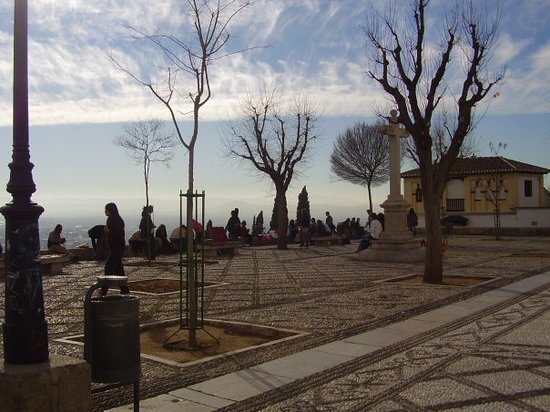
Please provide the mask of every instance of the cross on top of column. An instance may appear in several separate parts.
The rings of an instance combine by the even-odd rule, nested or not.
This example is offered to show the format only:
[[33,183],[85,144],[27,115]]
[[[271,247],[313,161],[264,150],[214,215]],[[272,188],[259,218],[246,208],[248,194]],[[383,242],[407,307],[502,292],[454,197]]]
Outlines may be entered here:
[[391,136],[396,136],[402,138],[408,137],[409,133],[403,128],[399,126],[398,119],[398,111],[394,109],[390,111],[389,124],[381,126],[381,131],[384,135]]
[[389,140],[390,177],[390,197],[394,199],[401,198],[400,189],[400,158],[401,160],[399,139],[407,137],[409,135],[407,131],[399,126],[398,119],[398,111],[394,109],[390,113],[389,124],[381,126],[381,133],[388,136]]

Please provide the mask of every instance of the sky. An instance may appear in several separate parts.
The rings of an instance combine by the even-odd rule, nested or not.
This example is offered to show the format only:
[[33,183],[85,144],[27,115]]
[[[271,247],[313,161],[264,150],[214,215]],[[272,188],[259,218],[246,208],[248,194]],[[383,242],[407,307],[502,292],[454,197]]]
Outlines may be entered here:
[[[123,217],[137,220],[145,200],[141,165],[134,164],[125,151],[113,143],[126,123],[155,117],[170,124],[167,110],[149,92],[116,67],[108,56],[113,56],[132,71],[155,81],[164,62],[157,51],[133,39],[126,24],[151,32],[177,33],[187,39],[189,26],[181,0],[135,0],[130,3],[124,0],[35,0],[29,2],[29,87],[30,147],[36,191],[32,199],[45,208],[44,218],[92,217],[102,223],[104,204],[113,201],[119,205]],[[270,221],[274,192],[268,180],[225,155],[223,141],[226,122],[237,117],[239,102],[248,95],[257,95],[260,90],[274,88],[282,99],[306,95],[317,107],[316,136],[310,161],[293,181],[287,195],[290,218],[296,212],[298,192],[306,185],[314,217],[321,217],[329,209],[337,222],[356,215],[366,221],[367,188],[338,180],[330,172],[329,158],[337,135],[358,121],[375,122],[377,108],[392,108],[381,88],[367,77],[366,41],[363,29],[372,6],[381,10],[390,2],[383,0],[257,0],[233,22],[229,50],[252,49],[212,62],[211,71],[213,99],[202,109],[200,132],[195,154],[195,189],[205,191],[207,216],[217,225],[224,225],[232,208],[239,207],[241,218],[249,221],[263,209],[265,221]],[[478,155],[491,155],[488,144],[507,143],[500,155],[550,169],[550,38],[546,24],[550,16],[550,0],[500,0],[501,20],[490,68],[506,71],[504,80],[495,91],[499,95],[478,106],[478,124],[472,135],[478,142]],[[0,2],[0,184],[8,183],[12,141],[13,1]],[[156,163],[151,166],[150,193],[157,223],[174,219],[179,213],[179,195],[187,183],[187,155],[181,144],[176,147],[169,167]],[[450,2],[444,0],[432,0],[427,22],[436,34]],[[388,195],[388,184],[374,189],[375,211]],[[189,117],[182,117],[180,124],[187,137],[190,131]],[[4,190],[0,192],[0,204],[8,203],[12,196]],[[460,81],[461,70],[454,70],[448,84]],[[407,13],[406,1],[399,1],[398,13]],[[497,7],[497,0],[486,1],[490,13]],[[436,37],[429,39],[428,48],[436,46]],[[181,82],[181,90],[186,90],[190,82]],[[405,163],[404,170],[414,167]]]

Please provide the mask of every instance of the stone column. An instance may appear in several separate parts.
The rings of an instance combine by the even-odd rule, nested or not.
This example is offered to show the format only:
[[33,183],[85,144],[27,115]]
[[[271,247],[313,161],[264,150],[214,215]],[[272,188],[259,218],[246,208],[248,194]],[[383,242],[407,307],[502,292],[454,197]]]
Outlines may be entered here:
[[380,205],[384,210],[385,222],[384,231],[378,240],[372,242],[371,248],[362,251],[357,255],[358,259],[370,261],[413,262],[423,261],[425,256],[425,249],[420,246],[420,239],[415,239],[407,226],[407,215],[410,205],[403,197],[401,193],[400,160],[400,139],[408,136],[408,132],[398,125],[398,112],[393,109],[390,113],[389,124],[382,126],[381,132],[389,137],[390,145],[389,151],[390,161],[390,192],[385,202]]

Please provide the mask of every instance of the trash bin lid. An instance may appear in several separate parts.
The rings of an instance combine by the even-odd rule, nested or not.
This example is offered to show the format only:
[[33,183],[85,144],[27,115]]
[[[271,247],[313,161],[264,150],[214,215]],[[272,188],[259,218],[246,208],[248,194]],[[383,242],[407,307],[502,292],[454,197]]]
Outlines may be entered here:
[[116,286],[127,285],[128,277],[126,276],[98,276],[97,279],[100,284],[106,284],[110,286]]

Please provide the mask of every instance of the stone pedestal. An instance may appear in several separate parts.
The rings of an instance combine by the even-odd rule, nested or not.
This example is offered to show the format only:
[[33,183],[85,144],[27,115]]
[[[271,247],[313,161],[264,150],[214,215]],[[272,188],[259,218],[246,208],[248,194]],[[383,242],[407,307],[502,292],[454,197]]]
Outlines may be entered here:
[[1,402],[0,409],[10,411],[41,412],[45,411],[58,412],[89,411],[91,407],[91,374],[90,365],[83,360],[57,355],[50,355],[49,361],[41,363],[25,365],[18,365],[6,363],[0,358],[0,396]]
[[357,253],[357,259],[368,261],[397,262],[423,262],[425,257],[425,248],[420,247],[420,241],[414,238],[412,232],[408,231],[407,215],[410,205],[403,197],[400,192],[400,138],[408,137],[408,132],[399,127],[397,110],[391,110],[388,125],[381,126],[381,132],[389,137],[390,181],[390,193],[386,201],[380,205],[384,210],[384,231],[378,240],[372,241],[370,248]]
[[425,258],[425,248],[420,246],[421,240],[414,237],[411,231],[407,230],[407,212],[411,205],[400,195],[390,195],[388,198],[381,206],[384,210],[385,222],[385,228],[379,239],[372,242],[370,248],[362,251],[357,254],[357,259],[367,261],[394,262],[405,262],[403,263],[423,262]]

